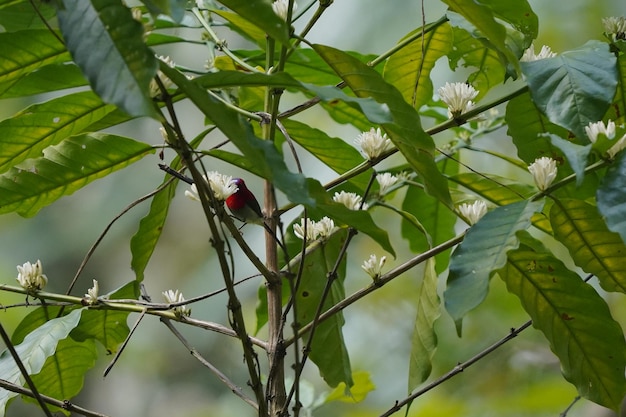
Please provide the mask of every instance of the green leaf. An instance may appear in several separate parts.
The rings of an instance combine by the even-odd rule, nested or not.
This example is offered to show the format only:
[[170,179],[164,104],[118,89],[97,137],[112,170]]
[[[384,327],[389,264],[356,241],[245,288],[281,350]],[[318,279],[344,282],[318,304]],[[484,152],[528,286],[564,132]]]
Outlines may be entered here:
[[[347,235],[345,231],[333,235],[329,240],[307,255],[301,273],[301,279],[295,299],[297,306],[297,322],[304,326],[313,321],[325,287],[328,279],[328,273],[332,271],[338,255]],[[320,374],[329,386],[335,387],[342,382],[349,388],[354,385],[349,358],[343,337],[342,328],[345,322],[343,314],[339,312],[321,323],[316,327],[311,347],[310,358],[318,367]],[[344,299],[345,295],[343,284],[345,278],[346,258],[344,257],[337,272],[337,278],[333,281],[329,294],[324,303],[322,312]],[[305,340],[309,339],[305,336]]]
[[597,203],[599,212],[604,216],[606,223],[611,231],[616,232],[620,235],[623,242],[626,242],[626,193],[623,192],[626,188],[626,152],[620,152],[608,169],[597,191]]
[[576,175],[576,186],[578,187],[582,184],[585,174],[585,170],[589,154],[591,151],[591,144],[584,146],[575,144],[575,143],[565,140],[555,135],[550,135],[550,140],[553,145],[561,150],[567,159],[570,166]]
[[[495,19],[494,11],[490,7],[474,1],[462,0],[443,0],[443,2],[449,6],[451,11],[458,14],[468,21],[475,30],[469,30],[474,37],[490,44],[515,68],[519,67],[518,59],[506,45],[506,28]],[[449,13],[448,16],[451,20],[452,26],[467,26]]]
[[561,157],[561,152],[549,139],[546,133],[551,133],[562,138],[568,136],[567,130],[550,122],[537,108],[533,102],[529,92],[527,92],[516,97],[509,101],[506,107],[506,111],[505,120],[508,126],[507,134],[512,137],[514,143],[517,149],[517,153],[520,159],[528,164],[532,163],[538,158],[545,156],[551,157],[556,160]]
[[0,33],[0,96],[22,77],[46,65],[65,62],[70,58],[64,45],[48,30],[25,30],[12,33]]
[[351,404],[357,403],[362,401],[366,398],[368,393],[375,390],[375,386],[371,379],[370,373],[363,371],[357,371],[352,374],[354,385],[348,389],[345,383],[342,382],[328,394],[324,400],[324,403],[335,401],[345,402]]
[[211,9],[211,12],[214,13],[228,21],[229,25],[228,26],[245,38],[257,44],[259,47],[264,49],[266,46],[266,33],[257,26],[251,23],[238,14],[219,9]]
[[[95,339],[103,345],[109,354],[117,352],[119,346],[126,338],[130,331],[127,322],[130,312],[101,309],[103,310],[89,309],[83,315],[79,324],[71,333],[72,338],[80,342],[90,339]],[[138,285],[137,281],[131,281],[106,296],[111,300],[124,299],[137,299],[139,294]]]
[[626,292],[626,267],[623,260],[626,253],[626,246],[618,234],[609,231],[604,220],[598,212],[597,208],[581,200],[571,199],[556,200],[550,211],[550,219],[555,236],[568,250],[576,265],[585,271],[597,276],[603,288],[608,291],[615,291]]
[[499,274],[511,292],[519,297],[524,308],[532,318],[534,327],[538,328],[547,338],[553,351],[559,359],[564,377],[576,387],[580,395],[596,403],[617,411],[626,392],[626,381],[624,377],[626,344],[621,327],[612,317],[606,303],[591,286],[583,282],[578,275],[568,269],[537,240],[526,233],[520,233],[521,245],[519,249],[509,252],[507,265],[500,270]]
[[66,95],[43,103],[30,106],[13,117],[0,122],[0,172],[4,172],[25,160],[31,158],[40,157],[43,150],[49,146],[56,145],[69,136],[77,134],[115,109],[113,105],[106,105],[91,91],[82,92]]
[[322,57],[342,78],[358,97],[371,97],[380,103],[384,103],[388,106],[394,120],[393,124],[383,124],[384,129],[389,135],[392,141],[423,180],[427,192],[447,206],[453,207],[446,180],[437,168],[433,158],[434,152],[434,144],[431,137],[422,130],[420,116],[413,107],[404,101],[402,95],[396,88],[384,81],[379,73],[353,57],[339,50],[324,45],[313,45],[314,48]]
[[0,94],[0,98],[15,98],[72,88],[79,87],[87,85],[87,81],[82,74],[81,70],[75,65],[71,64],[51,64],[38,69],[24,76],[11,85],[4,93]]
[[550,121],[571,131],[579,138],[586,138],[584,129],[589,123],[601,120],[612,102],[616,91],[617,81],[616,58],[610,51],[607,44],[599,41],[589,41],[580,48],[563,53],[555,57],[531,62],[522,62],[522,70],[525,76],[535,105],[547,116]]
[[123,5],[120,0],[63,0],[64,6],[57,11],[60,27],[68,49],[77,65],[81,68],[92,88],[105,102],[114,104],[132,116],[142,116],[159,117],[149,96],[149,85],[157,70],[157,61],[153,52],[144,44],[142,24],[133,18],[130,9]]
[[482,198],[499,206],[503,206],[518,202],[534,194],[535,188],[531,186],[522,184],[509,179],[493,175],[487,176],[471,173],[462,173],[450,177],[450,180],[466,188]]
[[490,89],[503,82],[505,77],[505,67],[501,61],[497,52],[486,44],[481,39],[477,39],[464,29],[453,27],[453,32],[454,46],[448,55],[451,69],[455,70],[461,61],[466,68],[473,67],[477,69],[467,77],[467,81],[479,92],[477,101],[486,95]]
[[[301,146],[337,173],[342,174],[353,168],[363,162],[363,158],[355,148],[346,143],[343,139],[335,137],[330,137],[324,132],[318,129],[311,127],[307,124],[292,120],[284,120],[283,123],[293,141]],[[365,190],[369,181],[370,174],[364,173],[351,179],[350,182],[358,186],[361,190]]]
[[262,0],[220,0],[221,3],[235,12],[242,17],[266,32],[271,37],[287,46],[289,42],[289,30],[285,21],[278,17],[274,12],[270,2]]
[[[8,32],[13,32],[25,29],[45,29],[46,25],[35,9],[35,5],[27,1],[22,1],[2,8],[0,15],[0,25]],[[55,14],[55,8],[50,4],[39,2],[36,5],[38,11],[44,19],[52,19]]]
[[446,309],[455,321],[459,335],[461,334],[462,318],[470,311],[482,303],[486,296],[488,291],[489,280],[493,273],[506,263],[507,252],[518,247],[519,242],[515,232],[528,229],[531,223],[531,216],[542,209],[544,202],[540,201],[522,201],[497,208],[489,212],[469,229],[464,240],[453,252],[451,257],[447,285],[444,295]]
[[412,37],[416,38],[391,56],[387,61],[384,68],[383,76],[385,80],[396,87],[402,94],[405,101],[417,109],[432,99],[433,93],[433,86],[430,76],[431,72],[439,58],[449,53],[452,48],[452,32],[449,24],[445,23],[438,26],[433,30],[426,33],[424,37],[416,36],[422,33],[422,28],[418,28],[403,38],[399,43],[402,44],[405,39]]
[[515,29],[523,34],[526,40],[526,48],[537,37],[538,31],[538,18],[530,6],[527,0],[519,0],[515,2],[511,2],[506,0],[481,0],[480,4],[489,8],[493,12],[495,16],[511,24]]
[[438,278],[435,268],[434,258],[429,258],[426,263],[423,279],[419,286],[417,304],[417,315],[413,331],[409,364],[408,392],[410,392],[427,379],[432,370],[432,359],[437,346],[437,336],[435,332],[434,324],[441,314],[440,300],[437,292]]
[[185,12],[186,0],[142,0],[150,12],[155,17],[162,14],[172,17],[175,22],[180,23],[184,16]]
[[[55,354],[59,341],[65,339],[79,322],[83,309],[78,309],[65,316],[47,321],[43,324],[34,326],[32,330],[19,337],[13,336],[13,344],[20,343],[15,348],[29,375],[40,373],[48,357]],[[9,352],[5,349],[0,356],[0,373],[3,379],[15,384],[22,385],[23,378],[19,369]],[[0,388],[0,410],[4,411],[9,400],[18,394]],[[18,327],[15,333],[22,331],[31,325],[31,321],[26,320],[27,316]]]
[[151,146],[120,136],[101,134],[86,134],[69,138],[57,146],[45,148],[43,157],[27,161],[18,168],[13,168],[0,176],[0,214],[15,212],[26,217],[35,215],[41,208],[51,203],[64,195],[69,195],[96,179],[101,178],[138,160],[154,150]]
[[618,125],[623,124],[626,120],[626,54],[623,53],[618,55],[616,68],[618,75],[618,84],[616,94],[612,106],[610,106],[606,116],[606,120],[613,120]]

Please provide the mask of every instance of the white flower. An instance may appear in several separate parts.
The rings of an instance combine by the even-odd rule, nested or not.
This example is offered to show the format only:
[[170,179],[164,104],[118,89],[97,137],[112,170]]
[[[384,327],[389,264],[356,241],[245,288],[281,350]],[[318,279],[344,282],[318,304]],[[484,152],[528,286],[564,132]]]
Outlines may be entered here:
[[[289,0],[277,0],[272,3],[272,7],[274,11],[274,13],[280,17],[281,19],[286,20],[287,18],[289,4]],[[296,11],[297,7],[297,5],[295,1],[294,0],[293,5],[292,13]]]
[[[309,218],[306,218],[306,224],[304,218],[300,219],[300,224],[293,224],[294,233],[297,237],[306,241],[312,241],[316,239],[318,235],[318,231],[316,229],[316,223]],[[306,226],[306,234],[305,231],[305,224]]]
[[552,183],[556,177],[557,173],[556,161],[548,157],[543,157],[535,160],[528,168],[529,172],[532,174],[535,184],[540,191],[546,190]]
[[[168,290],[162,293],[165,299],[168,304],[177,304],[185,302],[185,298],[184,298],[182,293],[177,290]],[[179,318],[184,316],[188,316],[192,313],[190,309],[184,305],[179,305],[172,308],[171,311]]]
[[386,256],[382,256],[378,261],[377,255],[371,254],[368,260],[364,261],[361,267],[374,279],[379,278],[382,269],[386,261]]
[[29,262],[24,263],[22,266],[17,265],[18,275],[17,280],[22,287],[28,291],[34,291],[43,289],[48,281],[47,277],[42,272],[42,265],[39,259],[34,265]]
[[97,280],[93,279],[93,287],[89,289],[88,290],[84,297],[88,305],[94,305],[98,303],[98,302],[99,285]]
[[474,106],[473,99],[480,93],[467,83],[460,82],[450,83],[446,82],[444,86],[439,88],[437,92],[440,98],[448,107],[448,116],[451,118],[455,118],[471,110]]
[[550,58],[557,56],[557,54],[553,52],[549,46],[545,45],[542,46],[539,54],[535,54],[534,49],[535,48],[533,43],[531,43],[530,47],[524,51],[523,55],[520,59],[520,62],[531,62],[543,59]]
[[390,173],[383,173],[381,174],[377,174],[376,179],[379,184],[379,194],[382,195],[386,194],[390,187],[394,186],[398,181],[398,177],[393,175]]
[[[202,178],[209,183],[214,194],[217,200],[222,201],[226,200],[231,195],[238,191],[238,187],[233,182],[232,176],[222,174],[215,171],[210,171]],[[192,184],[189,190],[185,190],[185,196],[193,200],[200,201],[196,185]]]
[[600,121],[594,123],[592,122],[585,127],[585,131],[590,141],[594,144],[597,140],[598,134],[602,133],[609,139],[613,139],[615,136],[615,123],[609,119],[606,126],[605,126],[604,122]]
[[336,229],[335,225],[333,220],[325,216],[320,221],[315,224],[315,228],[316,228],[320,238],[324,239],[330,236]]
[[487,212],[487,206],[485,202],[481,200],[477,200],[471,204],[465,203],[456,208],[463,218],[467,221],[470,226],[478,222]]
[[369,132],[363,132],[353,141],[358,145],[369,160],[375,159],[382,155],[385,152],[393,147],[391,140],[387,136],[386,134],[382,133],[380,128],[377,129],[371,128]]
[[300,220],[300,224],[294,224],[293,229],[294,229],[294,233],[298,238],[302,239],[306,238],[305,241],[312,241],[318,238],[327,238],[334,232],[336,228],[333,220],[327,217],[325,217],[317,222],[313,221],[309,218],[306,219],[306,235],[305,237],[305,220],[304,218]]
[[[153,79],[151,80],[149,88],[151,97],[156,97],[161,94],[161,90],[157,82]],[[165,87],[167,89],[173,86],[175,84],[166,76],[161,71],[157,71],[157,75],[162,83]],[[157,58],[167,64],[169,67],[174,68],[175,64],[173,60],[168,56],[157,56]]]
[[357,210],[361,209],[366,210],[368,207],[368,205],[364,203],[362,205],[362,197],[355,193],[349,192],[341,191],[335,193],[333,197],[333,201],[340,203],[344,205],[351,210]]
[[626,17],[608,17],[601,20],[603,24],[606,32],[614,41],[617,39],[624,39],[626,36]]

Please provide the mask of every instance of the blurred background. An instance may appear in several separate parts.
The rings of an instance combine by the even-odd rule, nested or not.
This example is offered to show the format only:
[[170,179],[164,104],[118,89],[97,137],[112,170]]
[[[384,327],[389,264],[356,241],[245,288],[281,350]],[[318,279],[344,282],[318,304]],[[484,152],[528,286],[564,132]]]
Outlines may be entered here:
[[[74,403],[113,416],[252,416],[254,411],[231,394],[211,373],[201,366],[157,319],[145,318],[116,366],[104,380],[101,374],[111,359],[104,351],[85,383],[85,389]],[[16,265],[41,260],[49,280],[49,291],[64,292],[89,248],[115,216],[129,204],[156,188],[163,179],[157,155],[151,155],[130,167],[90,185],[48,207],[32,219],[11,215],[0,216],[0,282],[15,285]],[[531,328],[487,358],[414,402],[409,416],[558,416],[576,397],[576,390],[562,379],[558,363],[540,333]],[[369,371],[376,388],[362,404],[327,404],[314,411],[314,416],[378,416],[407,394],[408,355],[415,313],[414,295],[422,275],[418,267],[346,310],[344,332],[354,371]],[[146,271],[144,284],[154,300],[160,300],[162,291],[179,288],[187,298],[222,288],[200,205],[184,197],[185,184],[180,184],[160,243]],[[309,36],[309,41],[376,55],[390,49],[398,40],[422,24],[420,1],[336,0]],[[466,318],[463,339],[457,338],[452,322],[445,312],[437,323],[439,343],[431,379],[438,377],[507,334],[511,328],[520,326],[528,319],[516,298],[508,294],[501,281],[494,277],[487,301]],[[531,5],[539,18],[540,28],[537,47],[547,43],[556,53],[582,46],[588,39],[602,39],[602,17],[626,15],[625,0],[530,0]],[[102,293],[109,292],[134,279],[130,264],[129,242],[150,205],[146,201],[131,210],[113,225],[84,271],[73,294],[82,296],[97,278]],[[176,326],[199,352],[242,387],[247,385],[238,341],[180,325]],[[372,253],[383,256],[381,249],[361,234],[350,251],[346,283],[347,295],[369,284],[370,279],[359,266]],[[300,114],[297,118],[351,144],[360,132],[351,127],[336,124],[317,109]],[[170,55],[178,65],[201,69],[209,55],[202,46],[176,45],[158,49],[157,54]],[[400,235],[399,221],[381,210],[374,212],[375,221],[389,231],[399,256],[396,260],[388,258],[388,269],[412,256]],[[163,143],[156,123],[138,119],[110,131],[158,145]],[[192,306],[193,317],[226,324],[226,297],[220,295]],[[255,329],[256,292],[263,280],[254,278],[239,287],[249,328]],[[177,105],[188,138],[203,130],[204,118],[187,103]],[[244,178],[258,196],[262,195],[262,181],[213,160],[205,160],[208,168]],[[52,96],[36,96],[27,100],[4,100],[0,107],[0,118],[8,117],[32,103],[43,102]],[[446,60],[441,60],[433,73],[435,89],[447,81],[464,81],[463,71],[452,74]],[[608,411],[582,400],[567,414],[571,417],[611,415]],[[514,150],[503,128],[481,142],[509,153]],[[0,320],[11,332],[29,310],[18,308],[1,311]],[[314,160],[305,160],[305,173],[325,182],[334,175]],[[328,390],[313,366],[304,375],[312,388],[312,399]],[[262,229],[251,225],[242,230],[259,254],[264,254]],[[618,321],[626,325],[623,296],[612,294],[606,296]],[[38,415],[35,407],[16,400],[8,410],[8,416]],[[427,23],[438,19],[446,10],[438,0],[424,3]],[[238,278],[254,275],[254,269],[241,254],[235,253]],[[221,32],[232,50],[251,47],[227,31]],[[0,292],[0,305],[24,302],[23,296]],[[281,103],[284,110],[302,101],[303,97],[289,96]],[[180,36],[199,37],[200,30],[176,31]],[[303,28],[310,11],[296,22],[296,30]],[[298,1],[301,11],[307,3]],[[129,316],[129,326],[137,317]],[[166,153],[166,162],[174,153]],[[438,142],[452,139],[444,136]]]

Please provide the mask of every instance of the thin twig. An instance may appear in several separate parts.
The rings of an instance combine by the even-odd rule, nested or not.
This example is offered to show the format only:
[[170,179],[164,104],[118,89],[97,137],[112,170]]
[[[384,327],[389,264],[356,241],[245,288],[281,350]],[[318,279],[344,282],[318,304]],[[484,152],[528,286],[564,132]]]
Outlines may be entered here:
[[581,398],[581,396],[576,396],[573,400],[561,414],[559,414],[559,417],[566,417],[568,413],[572,408]]
[[37,401],[44,412],[48,417],[53,417],[44,400],[41,395],[38,391],[21,359],[16,351],[14,346],[4,328],[0,322],[0,336],[4,342],[6,346],[17,365],[28,386],[29,386],[34,397]]
[[[76,405],[67,400],[62,401],[45,395],[40,395],[41,399],[50,405],[88,417],[108,417],[107,415],[86,409]],[[35,398],[35,394],[32,391],[3,379],[0,379],[0,387],[9,391],[34,398]]]
[[240,387],[235,384],[223,373],[209,362],[194,348],[190,344],[174,326],[170,319],[161,318],[161,320],[168,328],[181,342],[190,353],[193,356],[201,363],[217,376],[232,392],[254,408],[254,409],[258,411],[258,404],[244,394]]
[[140,314],[138,318],[124,341],[118,349],[113,359],[110,363],[105,369],[103,373],[103,378],[106,377],[118,360],[134,333],[140,323],[145,316],[147,310],[145,308]]

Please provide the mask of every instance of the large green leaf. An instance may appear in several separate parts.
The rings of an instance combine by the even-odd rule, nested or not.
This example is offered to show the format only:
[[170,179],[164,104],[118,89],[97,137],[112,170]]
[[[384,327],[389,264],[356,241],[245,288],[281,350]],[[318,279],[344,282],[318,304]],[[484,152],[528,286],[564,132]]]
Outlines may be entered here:
[[289,29],[284,21],[275,14],[269,1],[261,0],[220,0],[221,3],[229,8],[245,19],[249,21],[266,32],[267,34],[283,44],[287,45],[289,41]]
[[76,63],[82,70],[94,91],[106,102],[114,104],[133,116],[144,116],[159,117],[149,95],[149,85],[157,70],[157,61],[153,52],[144,44],[142,24],[132,17],[131,11],[119,0],[63,0],[63,6],[57,13],[61,30],[67,47]]
[[623,124],[626,120],[626,54],[618,54],[616,67],[618,74],[618,85],[613,104],[607,112],[606,118],[615,121],[616,125]]
[[87,134],[68,138],[57,146],[45,148],[43,157],[26,161],[18,168],[12,168],[0,177],[0,214],[15,212],[24,216],[33,216],[43,207],[63,196],[71,194],[94,180],[101,178],[136,161],[154,150],[151,146],[120,136],[101,134]]
[[561,243],[567,247],[576,265],[586,272],[591,273],[597,276],[603,288],[608,291],[615,291],[626,292],[626,265],[623,258],[626,253],[626,246],[618,234],[609,231],[604,220],[598,212],[597,208],[581,200],[571,199],[556,200],[550,211],[550,219],[555,236]]
[[[55,354],[59,341],[65,339],[76,326],[80,320],[83,309],[78,309],[65,316],[31,326],[32,322],[23,320],[22,325],[16,329],[16,333],[20,332],[27,327],[32,330],[13,337],[12,342],[16,344],[15,349],[23,363],[29,375],[33,375],[39,373],[49,357]],[[0,374],[2,378],[15,384],[22,385],[23,378],[17,365],[9,352],[5,349],[0,356]],[[9,400],[18,394],[0,388],[0,409],[3,414]]]
[[617,411],[626,392],[626,381],[624,377],[626,362],[626,344],[621,326],[613,319],[606,303],[591,286],[583,282],[578,275],[569,270],[537,240],[526,233],[520,233],[521,245],[519,249],[509,252],[507,265],[498,272],[509,290],[520,298],[524,308],[532,318],[534,327],[538,328],[547,338],[553,351],[559,359],[564,377],[575,386],[582,396],[599,404]]
[[[55,14],[55,8],[50,4],[39,2],[35,4],[28,1],[21,1],[3,8],[0,14],[0,25],[8,32],[12,32],[27,29],[42,29],[46,28],[45,22],[42,18],[47,19],[53,18]],[[37,12],[41,14],[41,16]]]
[[[449,24],[445,23],[438,26],[433,30],[426,33],[424,37],[418,37],[390,57],[385,64],[383,75],[385,80],[396,87],[402,94],[405,101],[417,109],[432,99],[433,87],[430,77],[431,72],[439,58],[449,53],[452,47],[452,32]],[[422,32],[422,28],[418,28],[406,36],[400,43],[407,38],[414,37]]]
[[69,60],[69,55],[64,45],[48,30],[25,30],[12,33],[0,33],[0,96],[22,77],[41,67],[51,64],[64,62]]
[[626,194],[624,191],[626,188],[626,152],[620,152],[613,163],[608,169],[597,191],[597,203],[599,212],[603,215],[610,230],[618,233],[621,237],[622,241],[626,242]]
[[77,134],[115,109],[113,105],[106,105],[92,91],[87,91],[63,96],[41,104],[32,105],[11,118],[3,120],[0,124],[0,172],[4,172],[28,158],[40,157],[43,150],[49,146],[56,145],[69,136]]
[[537,37],[538,31],[538,18],[530,6],[527,0],[520,0],[513,2],[506,0],[481,0],[480,4],[489,8],[493,12],[495,16],[511,24],[515,29],[523,34],[526,40],[527,47]]
[[408,392],[410,392],[427,379],[431,372],[432,368],[431,362],[437,346],[437,336],[435,332],[434,323],[441,316],[440,300],[437,293],[438,277],[434,267],[434,258],[429,258],[425,265],[424,276],[420,284],[417,301],[417,315],[413,331],[409,364]]
[[455,321],[459,335],[461,332],[462,318],[484,300],[488,291],[489,280],[493,273],[506,263],[507,252],[518,247],[519,243],[516,233],[521,230],[525,230],[530,226],[532,215],[542,209],[544,202],[540,201],[522,201],[499,207],[489,212],[470,228],[464,240],[454,251],[451,256],[447,286],[444,295],[446,309]]
[[185,12],[186,0],[142,0],[150,12],[155,17],[162,14],[166,15],[171,16],[174,21],[180,23],[184,16]]
[[[347,235],[346,231],[335,234],[325,243],[316,250],[307,255],[301,273],[301,280],[295,299],[297,306],[297,323],[305,325],[313,321],[325,287],[328,279],[328,273],[332,271],[338,255]],[[343,337],[342,329],[344,322],[343,314],[339,312],[321,323],[316,328],[311,347],[310,358],[318,367],[321,375],[330,386],[334,387],[343,381],[348,388],[353,385],[350,361]],[[324,303],[322,312],[344,299],[345,295],[343,284],[345,277],[346,260],[345,256],[337,272],[337,278],[333,281],[329,294]]]
[[406,102],[399,91],[393,86],[386,82],[378,72],[351,56],[337,49],[321,45],[312,46],[322,57],[342,78],[358,97],[371,97],[380,103],[384,103],[388,106],[393,118],[393,123],[382,124],[389,137],[415,170],[419,173],[428,193],[451,208],[452,203],[448,188],[447,181],[439,171],[434,161],[434,143],[421,127],[421,123],[419,115],[413,107]]
[[505,75],[505,67],[501,61],[497,52],[479,39],[477,39],[464,29],[454,27],[453,32],[454,46],[448,55],[450,66],[454,71],[462,60],[463,67],[473,67],[477,69],[467,77],[467,82],[471,84],[479,93],[477,99],[484,97],[490,89],[504,81]]
[[617,81],[616,58],[610,51],[607,44],[599,41],[589,41],[580,48],[563,53],[555,57],[529,62],[522,62],[522,69],[525,76],[535,105],[547,116],[550,121],[571,131],[579,138],[586,138],[584,129],[589,123],[601,120],[612,102],[616,91]]
[[1,98],[12,98],[21,97],[83,86],[87,85],[87,81],[84,77],[80,69],[74,64],[51,64],[38,69],[24,76],[12,84],[10,88],[0,95]]
[[[487,5],[475,1],[467,0],[444,0],[452,12],[456,13],[468,21],[475,30],[471,30],[472,36],[489,43],[504,57],[506,61],[516,68],[518,67],[518,61],[516,57],[506,44],[506,30],[504,26],[496,20],[496,17],[502,18],[501,15],[496,16],[493,9]],[[461,23],[454,17],[449,15],[450,18],[455,20],[454,26],[465,25]]]

